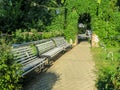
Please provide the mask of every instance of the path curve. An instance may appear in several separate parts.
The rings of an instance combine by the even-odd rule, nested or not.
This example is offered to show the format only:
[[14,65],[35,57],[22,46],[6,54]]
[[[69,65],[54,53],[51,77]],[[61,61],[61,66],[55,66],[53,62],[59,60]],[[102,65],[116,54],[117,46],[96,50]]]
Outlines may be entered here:
[[82,42],[76,46],[71,50],[63,55],[56,61],[54,63],[47,71],[47,72],[42,73],[38,74],[35,75],[30,82],[25,85],[24,90],[98,90],[95,87],[95,82],[96,76],[94,72],[95,68],[95,64],[93,60],[92,61],[92,56],[90,50],[90,46],[88,42]]

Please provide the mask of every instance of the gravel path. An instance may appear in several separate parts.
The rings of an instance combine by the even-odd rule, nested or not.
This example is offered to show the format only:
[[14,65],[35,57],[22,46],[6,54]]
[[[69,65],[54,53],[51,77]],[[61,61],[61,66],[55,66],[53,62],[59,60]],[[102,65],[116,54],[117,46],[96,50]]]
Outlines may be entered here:
[[31,74],[31,78],[33,79],[28,80],[24,86],[24,90],[98,90],[95,87],[95,79],[96,77],[94,72],[95,68],[95,64],[92,60],[92,56],[90,50],[90,45],[86,42],[82,42],[71,50],[63,55],[56,61],[54,63],[46,72],[42,73]]

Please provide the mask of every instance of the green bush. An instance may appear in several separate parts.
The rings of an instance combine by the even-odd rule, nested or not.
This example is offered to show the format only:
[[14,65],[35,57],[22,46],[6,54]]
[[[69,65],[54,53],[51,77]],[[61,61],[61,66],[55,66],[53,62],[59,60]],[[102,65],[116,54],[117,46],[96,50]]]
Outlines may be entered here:
[[49,39],[53,37],[62,36],[64,34],[62,32],[56,31],[52,31],[48,32],[43,32],[42,37],[42,39]]
[[42,36],[43,35],[36,31],[38,30],[35,29],[31,29],[30,32],[28,32],[25,30],[22,31],[20,28],[19,30],[15,30],[17,31],[13,33],[13,38],[12,39],[13,41],[11,42],[16,43],[20,43],[34,41],[41,40]]
[[107,67],[103,67],[99,70],[98,77],[96,85],[98,88],[98,90],[119,90],[120,88],[120,66],[119,64],[117,68],[114,66],[115,67],[111,66]]
[[8,45],[4,44],[3,43],[1,47],[0,45],[0,89],[3,90],[20,90],[21,89],[21,85],[18,83],[20,80],[22,70],[21,72],[20,67],[21,65],[18,64],[14,61],[16,61],[11,53],[10,54],[11,49]]
[[113,67],[102,67],[99,71],[96,85],[98,89],[99,90],[114,90],[114,86],[112,80],[112,76],[113,78],[114,72]]
[[102,42],[104,42],[107,47],[112,47],[117,46],[118,48],[119,44],[119,40],[118,31],[117,32],[115,24],[111,22],[107,22],[101,19],[97,18],[95,18],[92,23],[92,27],[94,31],[99,37]]
[[119,41],[119,36],[120,30],[119,32],[120,28],[119,30],[120,24],[119,25],[120,21],[120,13],[118,9],[117,2],[118,4],[117,0],[112,1],[108,0],[104,1],[101,1],[97,7],[98,15],[94,16],[92,19],[91,26],[92,24],[92,29],[99,37],[101,41],[105,43],[107,47],[117,47],[115,46],[119,47],[120,42]]
[[[107,49],[106,51],[100,48],[94,48],[92,49],[94,56],[93,54],[94,58],[94,59],[96,63],[97,73],[96,71],[97,76],[96,85],[98,89],[99,90],[119,90],[120,88],[120,69],[119,58],[120,60],[119,56],[120,52],[119,53],[119,48],[105,48]],[[109,52],[113,52],[113,57],[111,57],[107,58]],[[114,59],[111,59],[112,58]]]
[[114,86],[114,90],[120,90],[120,65],[119,63],[118,68],[117,66],[115,73],[114,71],[114,76],[112,78],[112,82]]
[[67,25],[65,31],[64,29],[64,34],[67,40],[69,41],[71,38],[73,42],[75,42],[77,34],[78,34],[78,30],[77,25],[78,21],[77,23],[78,17],[78,12],[77,14],[76,10],[72,9],[74,10],[69,10],[72,11],[68,13],[68,15],[67,19],[68,17],[67,21]]

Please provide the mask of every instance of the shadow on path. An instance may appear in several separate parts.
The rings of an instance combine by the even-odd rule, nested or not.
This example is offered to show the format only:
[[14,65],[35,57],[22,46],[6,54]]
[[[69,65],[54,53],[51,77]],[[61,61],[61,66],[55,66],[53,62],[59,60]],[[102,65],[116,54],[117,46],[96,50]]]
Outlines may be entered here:
[[55,61],[53,65],[45,72],[41,73],[34,73],[36,72],[30,73],[27,77],[25,81],[24,79],[24,89],[22,90],[97,90],[95,86],[95,84],[96,76],[94,72],[95,68],[95,64],[93,60],[92,61],[92,56],[90,48],[90,44],[86,41],[82,41],[82,42],[73,48],[68,52],[63,55]]
[[51,72],[46,72],[38,73],[32,72],[31,75],[28,76],[24,79],[23,90],[51,90],[55,83],[55,82],[59,80],[59,75],[56,74]]

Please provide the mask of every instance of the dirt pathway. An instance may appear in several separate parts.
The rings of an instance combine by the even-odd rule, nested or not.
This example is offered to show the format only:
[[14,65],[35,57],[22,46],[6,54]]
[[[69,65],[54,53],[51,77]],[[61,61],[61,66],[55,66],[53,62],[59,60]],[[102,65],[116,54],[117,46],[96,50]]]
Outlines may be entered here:
[[33,78],[32,76],[32,80],[29,81],[24,88],[24,90],[96,90],[95,87],[95,81],[94,81],[96,76],[95,76],[94,72],[95,68],[95,65],[93,61],[92,62],[92,57],[90,51],[90,46],[87,42],[83,42],[81,43],[75,47],[70,51],[66,53],[55,62],[52,67],[51,67],[47,70],[48,71],[40,74],[36,74]]

